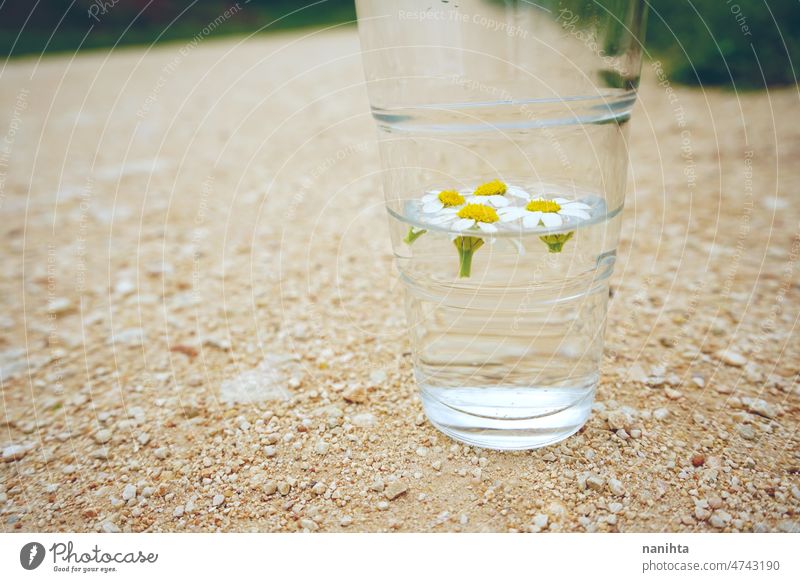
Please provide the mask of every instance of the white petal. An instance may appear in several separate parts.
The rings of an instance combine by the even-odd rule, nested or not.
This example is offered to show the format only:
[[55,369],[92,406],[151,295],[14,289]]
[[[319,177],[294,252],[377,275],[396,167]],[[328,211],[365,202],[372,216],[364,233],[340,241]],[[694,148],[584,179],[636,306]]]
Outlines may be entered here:
[[473,219],[462,218],[454,223],[452,227],[454,230],[458,230],[460,231],[465,230],[471,227],[475,224],[475,220]]
[[537,211],[538,212],[531,212],[525,215],[523,219],[523,226],[526,228],[534,228],[538,226],[542,215],[542,213]]
[[583,219],[588,219],[591,217],[590,214],[581,209],[574,208],[567,206],[562,208],[559,212],[559,214],[568,216],[572,216]]
[[[551,198],[552,200],[560,205],[562,205],[570,202],[569,200],[564,198],[557,197],[555,198]],[[545,195],[544,199],[549,199]]]
[[437,200],[424,204],[423,208],[423,212],[428,213],[436,213],[440,211],[444,208],[444,204],[438,200]]
[[517,208],[510,207],[502,209],[498,212],[498,214],[501,222],[509,222],[517,220],[524,215],[526,211],[521,208]]
[[439,213],[439,214],[444,215],[456,215],[460,208],[460,206],[455,206],[457,207],[446,207],[442,209]]
[[545,226],[550,227],[556,227],[562,225],[563,219],[558,214],[554,213],[546,212],[548,213],[542,213],[541,220]]
[[498,231],[497,227],[490,223],[488,223],[478,222],[477,224],[478,228],[485,232],[492,233],[494,233]]
[[529,199],[530,197],[529,193],[522,189],[517,187],[511,186],[507,186],[507,193],[518,198]]
[[509,201],[503,196],[499,195],[488,196],[490,204],[498,208],[503,207],[509,205]]
[[421,196],[421,201],[424,203],[432,201],[438,199],[438,195],[428,194]]
[[437,197],[443,191],[441,190],[429,190],[425,192],[425,194],[430,196]]

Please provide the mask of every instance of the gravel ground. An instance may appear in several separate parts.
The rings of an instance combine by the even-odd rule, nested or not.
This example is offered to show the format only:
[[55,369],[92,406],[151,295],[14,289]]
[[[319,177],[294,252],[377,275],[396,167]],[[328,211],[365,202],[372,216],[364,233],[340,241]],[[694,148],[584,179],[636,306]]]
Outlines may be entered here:
[[355,30],[310,34],[278,34],[247,41],[227,40],[11,61],[0,74],[0,265],[0,367],[2,371],[0,521],[7,531],[792,531],[800,529],[800,454],[798,446],[798,269],[800,209],[791,201],[800,187],[797,88],[742,94],[673,87],[648,63],[630,142],[632,173],[608,323],[607,347],[596,411],[583,431],[559,445],[526,453],[499,453],[457,445],[425,423],[412,377],[399,286],[392,262],[379,182],[375,132],[364,93]]

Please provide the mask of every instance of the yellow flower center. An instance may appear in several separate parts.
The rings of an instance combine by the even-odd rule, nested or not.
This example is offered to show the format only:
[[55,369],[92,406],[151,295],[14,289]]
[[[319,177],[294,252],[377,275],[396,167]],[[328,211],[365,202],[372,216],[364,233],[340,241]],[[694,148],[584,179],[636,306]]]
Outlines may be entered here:
[[445,207],[449,207],[458,206],[464,203],[465,201],[464,197],[457,191],[453,190],[445,190],[440,192],[438,196],[439,201],[443,203]]
[[561,209],[561,206],[553,200],[539,199],[530,201],[526,206],[526,209],[531,212],[556,213]]
[[489,223],[497,222],[500,218],[494,208],[480,204],[467,204],[457,212],[457,217],[464,219],[472,219],[478,221],[478,222]]
[[481,196],[504,195],[507,189],[507,185],[500,180],[496,179],[483,184],[477,187],[474,192],[474,196]]

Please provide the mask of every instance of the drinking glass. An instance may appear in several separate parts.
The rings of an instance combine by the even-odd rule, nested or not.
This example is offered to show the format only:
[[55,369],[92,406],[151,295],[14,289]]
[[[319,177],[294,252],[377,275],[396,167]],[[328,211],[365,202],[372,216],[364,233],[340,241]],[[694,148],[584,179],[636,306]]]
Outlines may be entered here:
[[614,267],[627,174],[627,134],[639,79],[646,6],[643,0],[546,1],[478,0],[357,0],[358,25],[371,110],[378,127],[384,191],[396,264],[403,283],[415,374],[427,418],[441,431],[464,443],[494,449],[531,449],[557,442],[580,430],[589,417],[600,374],[610,277]]

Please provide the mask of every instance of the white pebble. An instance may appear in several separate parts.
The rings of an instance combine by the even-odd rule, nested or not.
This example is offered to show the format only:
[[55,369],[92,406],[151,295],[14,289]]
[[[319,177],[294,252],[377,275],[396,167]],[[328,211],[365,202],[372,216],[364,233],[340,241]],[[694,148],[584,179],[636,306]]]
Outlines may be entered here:
[[127,484],[124,488],[122,494],[122,500],[128,501],[136,497],[137,489],[135,485],[131,484]]
[[608,481],[608,485],[609,489],[614,495],[619,496],[625,496],[625,489],[621,481],[617,479],[613,478]]
[[660,408],[656,410],[655,410],[653,414],[653,415],[655,419],[660,421],[666,419],[669,415],[669,410],[665,408]]
[[407,485],[399,481],[394,481],[389,484],[386,488],[385,493],[386,498],[390,500],[394,500],[401,495],[407,492],[408,489]]
[[739,367],[743,366],[747,363],[747,359],[742,355],[732,350],[725,350],[719,353],[720,359],[725,363],[732,366]]
[[112,432],[108,429],[101,429],[95,433],[94,438],[96,442],[100,444],[104,444],[108,442],[112,439]]

